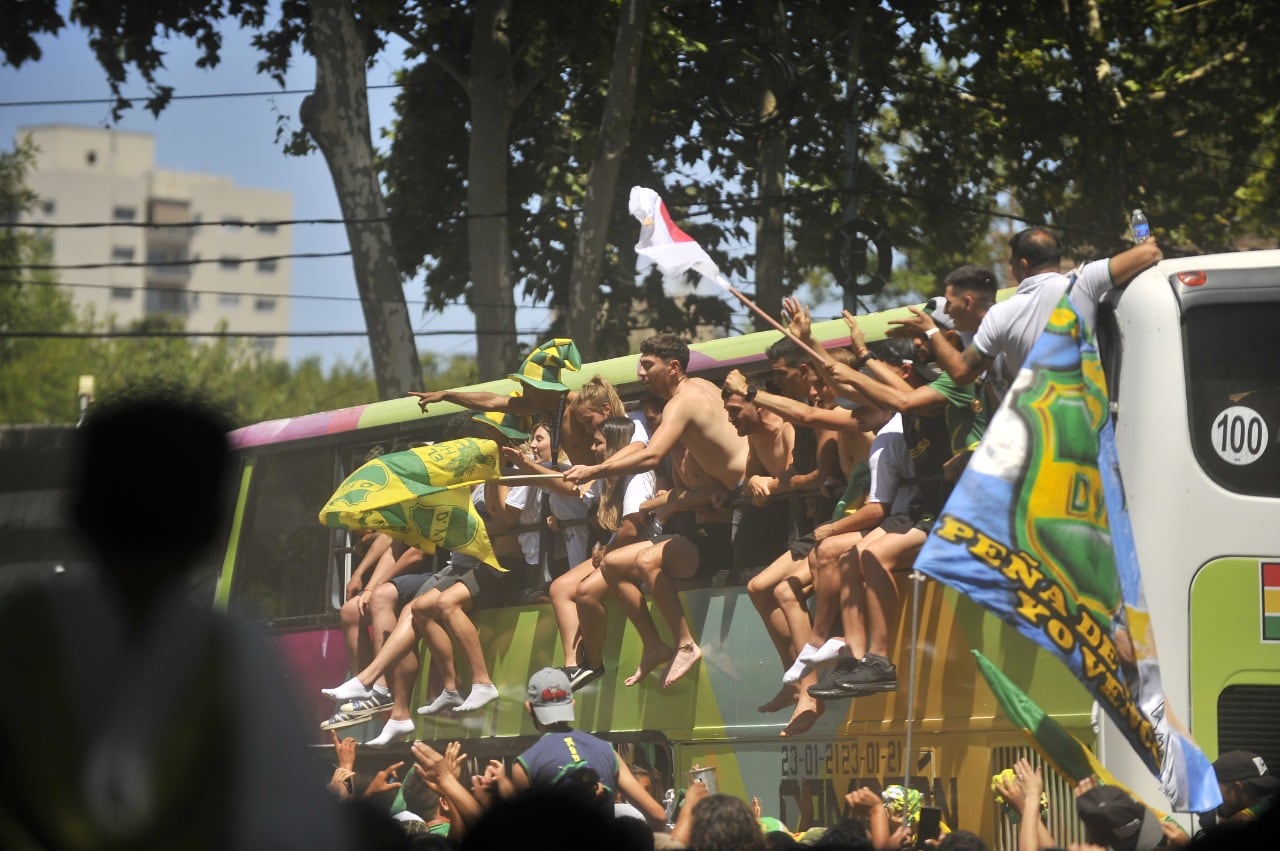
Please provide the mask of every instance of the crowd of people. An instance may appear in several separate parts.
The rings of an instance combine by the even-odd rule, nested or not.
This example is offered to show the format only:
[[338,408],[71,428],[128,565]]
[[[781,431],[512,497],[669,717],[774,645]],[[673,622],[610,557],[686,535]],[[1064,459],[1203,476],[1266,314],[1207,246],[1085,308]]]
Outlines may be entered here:
[[[702,851],[770,851],[806,847],[868,851],[902,851],[909,848],[948,851],[984,851],[989,846],[974,832],[945,824],[938,809],[925,806],[920,790],[891,784],[879,792],[862,786],[844,796],[846,817],[834,825],[795,832],[775,817],[763,814],[758,797],[749,801],[710,790],[703,778],[693,779],[678,806],[668,809],[656,800],[649,770],[625,763],[607,741],[574,728],[574,699],[568,675],[560,668],[542,668],[529,679],[524,705],[541,737],[508,766],[491,759],[480,774],[465,777],[461,742],[451,742],[442,753],[419,741],[412,745],[413,762],[402,783],[395,779],[406,763],[398,762],[362,779],[354,770],[356,742],[333,737],[338,763],[329,786],[341,799],[360,798],[395,817],[404,835],[401,842],[387,841],[387,847],[436,848],[617,848],[623,851],[680,848]],[[1213,763],[1225,804],[1213,815],[1222,819],[1194,840],[1174,818],[1157,813],[1115,785],[1102,785],[1090,777],[1075,787],[1075,811],[1085,829],[1085,842],[1060,845],[1049,826],[1042,767],[1024,758],[992,778],[991,793],[1016,831],[1018,851],[1067,847],[1084,851],[1152,851],[1159,848],[1271,848],[1278,831],[1280,783],[1258,754],[1232,749]]]

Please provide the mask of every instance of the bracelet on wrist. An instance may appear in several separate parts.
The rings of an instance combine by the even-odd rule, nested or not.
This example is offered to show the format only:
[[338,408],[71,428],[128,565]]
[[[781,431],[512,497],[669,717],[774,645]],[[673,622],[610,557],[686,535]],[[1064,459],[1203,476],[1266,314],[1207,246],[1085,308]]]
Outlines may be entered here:
[[862,352],[856,355],[856,363],[860,366],[864,365],[866,362],[874,356],[872,352],[869,348],[865,348]]
[[758,393],[758,387],[754,386],[749,386],[744,396],[745,400],[749,402],[754,402]]
[[936,326],[931,327],[925,331],[925,338],[928,339],[938,333],[940,329]]

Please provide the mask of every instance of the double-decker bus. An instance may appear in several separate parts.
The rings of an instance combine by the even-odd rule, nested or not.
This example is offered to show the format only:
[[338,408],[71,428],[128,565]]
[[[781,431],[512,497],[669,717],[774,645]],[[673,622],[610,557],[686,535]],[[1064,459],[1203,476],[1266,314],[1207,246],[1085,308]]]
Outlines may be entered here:
[[[1113,400],[1119,457],[1170,707],[1212,757],[1232,747],[1247,747],[1280,765],[1280,534],[1280,310],[1280,250],[1165,260],[1108,299],[1099,315],[1099,340]],[[610,608],[606,676],[577,694],[577,726],[609,738],[630,758],[658,771],[663,786],[683,786],[693,765],[716,767],[721,791],[752,798],[794,831],[838,821],[849,789],[904,782],[921,790],[949,825],[977,831],[998,848],[1015,848],[1016,836],[989,792],[991,776],[1033,750],[1002,713],[968,653],[976,648],[998,665],[1064,728],[1095,749],[1120,780],[1163,809],[1158,787],[1108,722],[1095,722],[1091,698],[1067,669],[957,592],[914,575],[905,579],[892,655],[903,683],[898,691],[827,704],[823,715],[805,734],[780,739],[787,713],[763,714],[756,709],[777,691],[783,669],[744,587],[731,585],[685,589],[681,598],[705,656],[693,672],[665,690],[654,677],[630,689],[621,680],[639,661],[640,644],[617,608]],[[239,460],[232,530],[217,572],[215,599],[231,616],[265,623],[307,708],[320,745],[320,723],[334,708],[319,692],[349,676],[337,615],[353,562],[350,534],[318,525],[317,510],[375,445],[446,439],[443,422],[459,409],[439,404],[424,416],[411,397],[248,426],[232,433]],[[500,699],[470,716],[415,718],[417,739],[440,743],[460,738],[473,759],[511,758],[538,735],[522,706],[527,677],[541,666],[562,664],[554,617],[546,604],[482,608],[473,614]],[[780,335],[766,332],[694,344],[688,372],[717,382],[730,368],[765,372],[764,349]],[[627,400],[640,395],[635,355],[584,365],[567,383],[603,374]],[[1050,825],[1062,845],[1082,836],[1066,781],[1049,775]],[[814,336],[829,347],[848,343],[843,322],[815,323]],[[859,318],[869,340],[881,338],[896,310]],[[414,707],[436,692],[424,650]],[[508,393],[514,384],[499,380],[470,388]],[[377,717],[352,735],[373,736],[382,722]],[[406,754],[393,745],[386,763]]]

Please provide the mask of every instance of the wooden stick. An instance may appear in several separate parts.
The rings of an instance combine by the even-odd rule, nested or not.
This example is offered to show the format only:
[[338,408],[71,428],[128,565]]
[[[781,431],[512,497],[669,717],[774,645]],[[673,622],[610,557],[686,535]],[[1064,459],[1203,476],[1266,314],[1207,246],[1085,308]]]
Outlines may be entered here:
[[782,333],[788,338],[794,341],[806,354],[820,363],[826,362],[830,358],[824,357],[798,338],[786,327],[762,309],[740,291],[734,287],[722,276],[716,276],[716,283],[740,300],[747,308],[753,311]]

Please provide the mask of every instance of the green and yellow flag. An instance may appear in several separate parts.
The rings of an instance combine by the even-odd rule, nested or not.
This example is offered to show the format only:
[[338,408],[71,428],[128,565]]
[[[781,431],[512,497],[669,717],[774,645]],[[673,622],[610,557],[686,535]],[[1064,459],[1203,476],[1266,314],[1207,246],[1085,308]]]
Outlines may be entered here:
[[338,488],[319,513],[320,522],[327,527],[379,531],[430,554],[439,546],[477,558],[495,569],[503,570],[497,561],[484,524],[470,498],[471,486],[499,478],[499,451],[494,440],[464,438],[379,456],[356,469]]
[[[1019,727],[1031,746],[1060,774],[1074,784],[1092,775],[1102,784],[1120,788],[1136,800],[1142,801],[1116,779],[1101,763],[1091,749],[1068,731],[1042,709],[995,665],[977,650],[971,650],[979,668],[1004,712],[1014,724]],[[1152,807],[1159,817],[1163,818],[1166,814]]]

